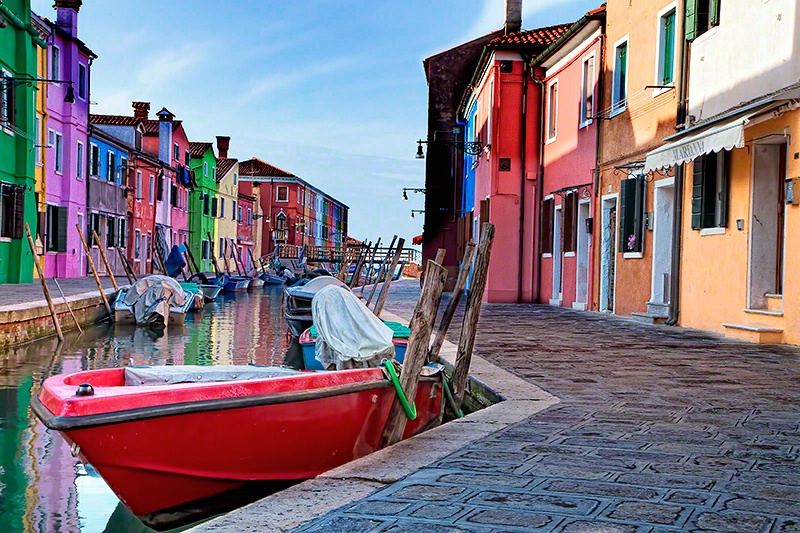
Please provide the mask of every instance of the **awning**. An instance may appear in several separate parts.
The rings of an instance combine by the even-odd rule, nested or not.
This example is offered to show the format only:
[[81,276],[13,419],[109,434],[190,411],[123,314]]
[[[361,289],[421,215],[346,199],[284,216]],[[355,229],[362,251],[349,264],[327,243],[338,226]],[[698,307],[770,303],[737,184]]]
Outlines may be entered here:
[[753,115],[758,114],[762,110],[758,110],[720,123],[713,124],[681,139],[664,145],[652,151],[647,154],[643,172],[647,172],[690,162],[699,156],[723,150],[730,150],[734,148],[742,148],[744,144],[744,129]]

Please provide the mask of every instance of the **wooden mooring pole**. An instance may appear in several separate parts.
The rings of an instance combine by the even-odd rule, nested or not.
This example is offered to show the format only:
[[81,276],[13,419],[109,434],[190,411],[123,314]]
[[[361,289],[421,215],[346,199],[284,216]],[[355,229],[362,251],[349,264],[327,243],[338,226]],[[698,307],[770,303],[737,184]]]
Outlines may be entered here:
[[361,286],[361,290],[360,294],[363,296],[365,287],[369,282],[371,280],[374,268],[373,267],[377,253],[379,249],[381,242],[381,237],[379,237],[372,251],[369,255],[369,258],[363,284]]
[[96,243],[102,260],[106,268],[112,284],[116,292],[118,292],[119,288],[114,276],[113,272],[107,258],[101,242],[95,230],[92,230],[92,234],[95,242]]
[[393,280],[394,274],[404,247],[405,240],[401,237],[397,243],[397,244],[390,268],[389,268],[384,282],[373,310],[374,314],[379,317],[388,295],[391,284]]
[[24,223],[24,228],[26,232],[28,241],[42,288],[46,300],[49,308],[57,336],[60,341],[64,342],[64,336],[62,331],[57,313],[48,288],[46,282],[39,260],[38,256],[28,223]]
[[79,224],[76,224],[75,226],[81,240],[83,248],[94,277],[97,286],[106,309],[109,315],[109,319],[113,322],[113,314],[109,303],[106,297],[95,266],[90,254],[89,249]]
[[126,276],[128,280],[131,285],[136,281],[136,277],[131,268],[124,254],[118,246],[114,249],[116,249],[120,262],[123,266]]
[[446,335],[460,300],[472,265],[472,261],[475,251],[475,245],[472,241],[466,244],[464,254],[456,283],[450,300],[439,325],[435,332],[433,341],[428,354],[428,362],[435,362],[437,359]]
[[214,242],[211,233],[207,231],[207,235],[209,240],[209,249],[211,256],[213,266],[215,271],[215,275],[219,276],[222,273],[217,263],[215,252]]
[[[415,399],[421,369],[426,364],[431,331],[438,311],[439,304],[447,277],[447,270],[439,264],[429,261],[425,267],[428,272],[410,324],[411,332],[400,378],[400,385],[410,404]],[[381,443],[382,447],[391,445],[401,440],[408,419],[398,397],[395,397],[382,436]]]
[[465,310],[457,353],[452,383],[456,407],[460,409],[464,398],[468,376],[483,296],[486,284],[492,246],[495,230],[494,225],[484,222],[478,244],[471,286]]
[[391,258],[391,253],[394,248],[397,239],[397,235],[394,235],[390,245],[383,260],[375,278],[373,281],[373,285],[366,303],[367,307],[369,307],[376,292],[377,287],[380,281],[382,276],[385,271],[386,265]]
[[54,277],[53,280],[72,318],[78,331],[82,334],[83,331],[64,293],[59,283],[57,278]]

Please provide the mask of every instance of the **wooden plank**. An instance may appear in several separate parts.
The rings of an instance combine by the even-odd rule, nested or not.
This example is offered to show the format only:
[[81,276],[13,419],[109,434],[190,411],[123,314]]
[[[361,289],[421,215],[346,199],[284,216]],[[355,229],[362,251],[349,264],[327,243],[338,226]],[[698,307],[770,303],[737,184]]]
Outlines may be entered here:
[[106,268],[111,281],[115,291],[118,292],[119,288],[114,276],[113,272],[107,258],[102,244],[95,230],[93,228],[92,233],[93,237],[98,247],[99,252],[102,260]]
[[[355,287],[357,282],[361,279],[361,272],[365,263],[366,258],[369,254],[369,251],[373,243],[368,242],[366,247],[362,247],[359,251],[358,258],[356,262],[353,274],[348,285],[351,289]],[[347,275],[345,274],[345,280]]]
[[374,314],[379,317],[389,293],[389,289],[393,280],[394,273],[396,269],[405,243],[404,238],[400,238],[398,241],[394,256],[390,267],[387,272],[386,278],[382,287],[380,293],[373,310]]
[[[426,363],[431,331],[437,314],[440,301],[447,277],[447,269],[429,260],[426,269],[429,274],[424,282],[421,294],[410,323],[411,332],[400,379],[401,387],[409,401],[413,402],[417,391],[420,372],[422,368]],[[381,443],[382,447],[394,444],[401,440],[407,421],[407,417],[398,398],[395,396],[382,436]]]
[[61,328],[59,319],[53,302],[42,270],[28,223],[24,222],[23,227],[27,235],[27,239],[29,244],[43,292],[49,308],[57,336],[60,341],[64,341],[64,336]]
[[478,244],[471,286],[465,310],[459,342],[454,372],[452,381],[456,406],[459,410],[464,398],[472,355],[483,296],[486,284],[491,252],[495,229],[494,225],[484,222]]
[[439,325],[435,332],[433,341],[428,354],[428,361],[433,362],[437,360],[442,345],[462,295],[472,263],[473,258],[475,251],[475,245],[472,241],[465,245],[464,254],[456,283],[450,300]]
[[390,259],[392,250],[394,249],[395,243],[398,237],[394,235],[389,248],[388,249],[374,280],[372,280],[373,282],[371,291],[366,303],[367,307],[369,307],[374,296],[376,292],[377,287],[383,274],[385,270],[386,264]]
[[114,319],[112,311],[101,284],[96,268],[89,252],[89,249],[79,224],[76,224],[75,226],[81,240],[85,254],[92,272],[102,299],[108,313],[111,321]]
[[369,282],[372,278],[373,273],[374,269],[373,266],[375,262],[375,258],[381,243],[381,237],[379,237],[369,257],[368,268],[364,278],[364,282],[361,287],[361,294],[363,297],[364,288]]

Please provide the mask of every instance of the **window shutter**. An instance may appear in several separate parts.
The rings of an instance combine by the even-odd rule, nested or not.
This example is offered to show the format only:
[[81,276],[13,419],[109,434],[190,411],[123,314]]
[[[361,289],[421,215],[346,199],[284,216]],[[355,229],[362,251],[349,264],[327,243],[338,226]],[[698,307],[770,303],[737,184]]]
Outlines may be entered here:
[[645,209],[645,204],[646,182],[644,177],[635,178],[635,206],[633,215],[633,233],[635,236],[633,250],[631,251],[641,252],[643,248],[643,236],[644,222],[643,217]]
[[208,196],[207,194],[203,196],[203,211],[205,215],[209,215],[209,194]]
[[157,185],[156,198],[159,202],[163,200],[163,185],[164,183],[163,178],[163,174],[159,174],[157,178]]
[[15,188],[14,205],[14,214],[12,234],[12,238],[17,239],[21,239],[22,237],[24,221],[25,195],[25,189],[21,187]]
[[628,251],[627,242],[627,228],[628,224],[627,223],[629,204],[628,198],[629,194],[629,180],[625,179],[620,182],[620,196],[619,219],[619,245],[623,252]]
[[730,178],[728,170],[729,158],[730,153],[726,150],[717,153],[718,163],[722,177],[718,193],[720,197],[719,227],[728,227],[728,222],[729,182]]
[[107,247],[109,248],[115,246],[116,235],[115,231],[116,229],[116,219],[112,217],[108,217],[107,222]]
[[703,216],[702,203],[703,181],[705,156],[700,156],[694,160],[693,165],[692,203],[691,227],[696,230],[701,229]]
[[709,11],[710,26],[715,26],[719,25],[720,5],[720,0],[709,0]]
[[542,208],[541,224],[540,231],[541,247],[542,253],[552,253],[553,214],[554,203],[553,199],[548,199],[543,201]]
[[695,39],[697,35],[697,0],[686,0],[684,29],[685,31],[685,38],[687,41],[691,41]]
[[212,217],[216,217],[217,215],[217,198],[215,197],[216,198],[212,198],[211,213]]
[[67,231],[68,227],[67,211],[67,207],[56,207],[56,242],[55,244],[56,252],[67,252]]

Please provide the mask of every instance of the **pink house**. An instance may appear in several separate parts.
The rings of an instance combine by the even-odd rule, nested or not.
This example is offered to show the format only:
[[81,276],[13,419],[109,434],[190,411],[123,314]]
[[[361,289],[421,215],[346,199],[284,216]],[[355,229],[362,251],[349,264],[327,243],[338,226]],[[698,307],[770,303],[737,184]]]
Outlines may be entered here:
[[520,20],[507,16],[506,32],[490,41],[486,46],[463,99],[459,113],[466,125],[466,141],[480,142],[484,148],[480,154],[466,157],[464,187],[466,199],[464,209],[471,219],[469,231],[477,240],[482,222],[490,222],[495,225],[495,235],[485,297],[489,302],[533,302],[538,294],[537,249],[538,225],[536,214],[540,199],[540,124],[542,88],[535,80],[541,77],[539,72],[531,72],[529,62],[565,33],[570,25],[561,25],[519,32]]
[[578,21],[560,38],[534,60],[534,65],[547,71],[543,83],[545,92],[543,132],[544,141],[540,237],[540,302],[583,310],[592,308],[593,252],[594,219],[596,192],[597,119],[598,81],[600,76],[605,17],[605,6],[588,13]]

